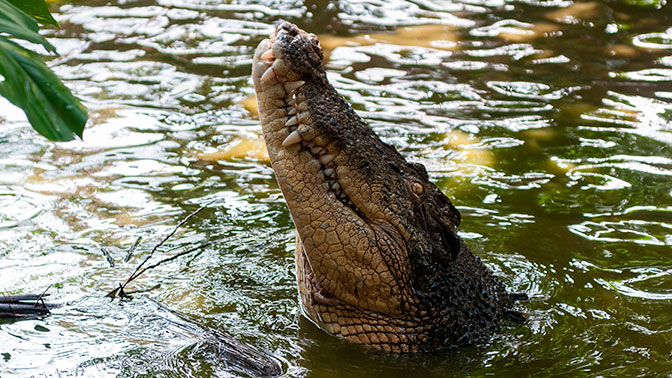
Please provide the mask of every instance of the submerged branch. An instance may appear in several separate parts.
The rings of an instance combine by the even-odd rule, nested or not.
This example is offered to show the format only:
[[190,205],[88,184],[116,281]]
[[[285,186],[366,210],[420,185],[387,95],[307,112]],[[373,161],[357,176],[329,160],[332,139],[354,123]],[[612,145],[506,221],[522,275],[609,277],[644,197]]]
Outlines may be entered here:
[[44,295],[36,294],[23,294],[21,295],[0,295],[0,303],[18,303],[28,301],[38,301],[44,296],[49,296],[49,294]]
[[51,286],[50,284],[45,291],[41,294],[2,295],[0,295],[0,318],[10,318],[14,319],[21,318],[31,318],[49,314],[49,310],[58,306],[47,303],[43,300],[44,297],[50,295],[45,293]]

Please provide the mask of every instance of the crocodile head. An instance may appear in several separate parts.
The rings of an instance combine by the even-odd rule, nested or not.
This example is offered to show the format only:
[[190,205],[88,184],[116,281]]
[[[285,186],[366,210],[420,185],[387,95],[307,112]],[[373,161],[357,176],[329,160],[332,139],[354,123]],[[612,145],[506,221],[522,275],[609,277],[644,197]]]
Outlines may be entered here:
[[296,250],[297,277],[301,302],[305,314],[323,330],[359,343],[369,344],[379,349],[395,351],[430,350],[474,341],[489,333],[498,322],[510,300],[499,282],[456,234],[461,217],[450,201],[429,179],[424,166],[407,161],[391,146],[382,142],[329,83],[322,65],[323,54],[318,39],[289,23],[279,25],[269,39],[262,41],[256,51],[253,64],[253,78],[264,136],[273,168],[298,232]]

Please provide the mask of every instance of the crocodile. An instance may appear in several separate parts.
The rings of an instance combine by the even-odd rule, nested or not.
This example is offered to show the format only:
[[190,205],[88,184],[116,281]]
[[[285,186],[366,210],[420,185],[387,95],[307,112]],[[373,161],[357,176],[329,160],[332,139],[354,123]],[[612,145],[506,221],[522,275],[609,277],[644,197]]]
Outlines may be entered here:
[[392,146],[383,142],[355,112],[328,81],[322,62],[323,54],[318,38],[285,21],[256,48],[252,66],[252,75],[264,137],[272,166],[296,228],[296,275],[301,306],[305,316],[327,333],[381,350],[395,352],[435,351],[487,339],[510,310],[514,297],[458,235],[461,214],[439,188],[431,182],[424,166],[407,160]]

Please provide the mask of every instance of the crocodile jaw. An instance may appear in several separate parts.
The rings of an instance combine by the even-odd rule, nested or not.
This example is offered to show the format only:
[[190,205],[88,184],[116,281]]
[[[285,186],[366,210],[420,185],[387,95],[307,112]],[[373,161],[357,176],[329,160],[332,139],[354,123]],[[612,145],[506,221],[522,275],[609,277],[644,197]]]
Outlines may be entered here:
[[288,23],[282,23],[269,40],[262,41],[256,51],[253,63],[253,78],[264,136],[273,168],[298,232],[296,254],[298,287],[304,312],[314,323],[327,332],[380,349],[395,351],[433,350],[437,348],[470,342],[490,333],[500,319],[509,300],[502,285],[458,237],[459,213],[445,195],[429,180],[426,170],[421,165],[407,162],[393,147],[382,142],[328,82],[321,64],[322,54],[317,38]]
[[[301,253],[297,258],[298,264],[305,260],[309,275],[315,284],[303,304],[306,309],[321,301],[343,304],[390,315],[400,315],[409,308],[410,289],[399,275],[407,275],[409,264],[403,248],[392,251],[381,251],[378,244],[381,238],[390,239],[389,233],[398,234],[397,230],[387,222],[378,207],[370,204],[373,191],[367,190],[354,161],[358,159],[348,140],[350,131],[337,124],[327,127],[330,115],[314,110],[322,107],[315,102],[327,102],[334,113],[351,113],[368,135],[370,131],[328,83],[321,65],[322,54],[315,36],[301,31],[290,23],[279,26],[270,39],[262,41],[256,51],[253,64],[253,80],[257,94],[260,118],[271,163],[297,229]],[[296,65],[290,67],[284,59],[293,46],[302,51],[317,46],[305,59],[291,57],[304,61],[310,70],[301,71]],[[323,328],[327,327],[317,315],[310,318]],[[395,258],[395,267],[390,267],[390,258]],[[393,240],[387,240],[390,245],[400,244]]]

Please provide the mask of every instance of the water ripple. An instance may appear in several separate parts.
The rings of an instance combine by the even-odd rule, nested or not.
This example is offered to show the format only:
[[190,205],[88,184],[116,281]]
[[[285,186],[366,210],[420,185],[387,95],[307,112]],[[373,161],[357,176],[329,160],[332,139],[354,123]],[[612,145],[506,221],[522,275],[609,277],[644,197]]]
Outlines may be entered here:
[[508,81],[504,82],[498,81],[492,81],[485,84],[491,89],[500,94],[515,97],[528,99],[545,100],[557,100],[566,97],[575,91],[581,89],[580,87],[576,87],[564,88],[553,90],[551,86],[542,83],[520,82],[514,82]]
[[253,15],[257,12],[266,15],[288,17],[299,17],[304,14],[305,9],[301,2],[295,1],[251,1],[244,4],[234,3],[225,3],[215,0],[200,0],[187,2],[172,0],[159,0],[158,3],[163,6],[180,9],[186,9],[204,11],[243,12],[249,15]]
[[[115,1],[52,3],[61,28],[42,31],[62,56],[46,59],[56,72],[92,112],[83,141],[52,143],[34,134],[21,111],[0,99],[0,202],[7,210],[0,217],[0,275],[6,292],[39,292],[53,282],[52,296],[63,302],[102,292],[127,275],[176,221],[203,203],[211,205],[181,229],[163,254],[208,239],[216,244],[211,250],[154,269],[139,279],[134,290],[155,287],[150,294],[180,311],[272,350],[291,361],[288,376],[343,375],[343,371],[374,378],[414,374],[430,377],[490,374],[656,376],[670,369],[669,354],[672,214],[672,150],[671,30],[668,13],[651,2],[536,0],[367,0],[332,2],[261,0],[205,0],[137,2]],[[517,305],[530,319],[520,326],[505,322],[487,343],[434,355],[381,357],[329,337],[300,322],[293,270],[294,228],[270,165],[263,158],[202,158],[201,152],[217,151],[261,134],[249,72],[255,46],[283,19],[320,34],[329,79],[383,139],[413,161],[425,163],[432,179],[452,198],[463,214],[460,234],[512,291],[531,293],[531,300]],[[217,376],[232,375],[212,350],[154,316],[162,311],[150,305],[134,310],[100,302],[73,307],[50,318],[0,326],[0,374]],[[139,235],[144,241],[130,262],[111,268],[99,249],[104,246],[118,263]]]
[[[672,269],[663,270],[658,268],[643,268],[630,271],[638,276],[624,280],[615,280],[595,279],[597,283],[610,290],[614,290],[620,294],[625,296],[650,300],[657,301],[668,301],[672,300],[672,291],[662,289],[669,286],[672,281]],[[653,287],[657,288],[662,291],[656,291]],[[638,289],[638,285],[643,287]]]
[[633,243],[645,245],[672,245],[672,224],[670,223],[639,220],[623,220],[621,221],[605,221],[599,222],[587,221],[574,225],[568,227],[571,232],[588,240],[610,243]]
[[496,172],[485,176],[480,176],[472,179],[472,183],[500,189],[507,189],[526,190],[539,188],[554,178],[554,175],[540,172],[528,172],[521,175],[506,174],[502,172]]
[[484,58],[502,56],[509,56],[515,61],[523,59],[523,58],[537,54],[543,53],[543,50],[537,49],[528,44],[509,44],[492,48],[472,49],[464,50],[463,52],[466,56],[480,58]]
[[[467,19],[458,17],[449,12],[459,10],[464,10],[467,6],[457,3],[442,3],[440,7],[435,3],[419,2],[423,5],[430,9],[425,9],[421,6],[412,2],[394,0],[390,1],[374,0],[365,0],[367,1],[348,2],[339,3],[341,12],[339,16],[343,21],[351,23],[362,23],[383,26],[418,25],[418,24],[439,23],[447,24],[464,27],[473,25],[473,22]],[[483,8],[469,7],[469,11],[479,11]]]
[[50,198],[36,193],[24,190],[19,190],[5,186],[0,186],[0,229],[4,229],[14,227],[21,223],[37,217],[45,210],[50,207]]
[[633,37],[633,44],[640,47],[652,49],[672,49],[672,28],[668,28],[666,32],[658,33],[649,33],[637,35]]

